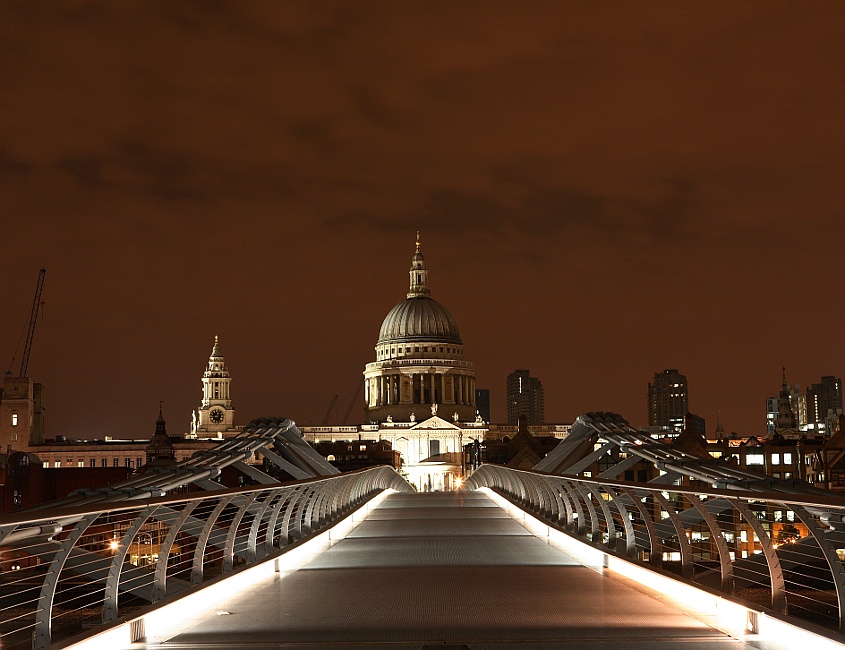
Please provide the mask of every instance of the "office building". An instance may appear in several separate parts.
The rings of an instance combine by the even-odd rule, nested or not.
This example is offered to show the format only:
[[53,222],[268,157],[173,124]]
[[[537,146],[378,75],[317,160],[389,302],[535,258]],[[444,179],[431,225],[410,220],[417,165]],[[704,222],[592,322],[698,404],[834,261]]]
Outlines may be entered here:
[[518,369],[508,375],[506,391],[507,397],[507,424],[516,424],[521,420],[528,424],[541,424],[545,421],[544,406],[544,395],[542,385],[539,379],[530,376],[530,371]]
[[654,375],[654,380],[648,386],[648,410],[649,426],[668,427],[680,432],[684,426],[684,418],[689,409],[687,378],[676,369],[667,369]]
[[484,422],[488,423],[491,421],[490,398],[490,393],[489,389],[476,389],[475,393],[476,403],[476,415],[481,418]]
[[819,383],[812,384],[807,390],[806,399],[807,423],[808,427],[826,435],[830,435],[843,411],[842,379],[832,376],[824,376]]

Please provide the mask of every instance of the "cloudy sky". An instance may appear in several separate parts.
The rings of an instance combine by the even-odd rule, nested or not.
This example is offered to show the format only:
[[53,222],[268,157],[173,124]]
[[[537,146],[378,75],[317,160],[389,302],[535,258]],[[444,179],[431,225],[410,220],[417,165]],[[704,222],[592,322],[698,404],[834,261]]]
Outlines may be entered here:
[[[842,287],[845,234],[845,2],[654,3],[468,2],[9,2],[0,5],[0,243],[2,258],[0,359],[12,359],[28,317],[39,267],[46,267],[43,317],[38,325],[28,374],[48,387],[48,435],[149,437],[162,399],[170,434],[185,432],[200,398],[200,377],[217,334],[231,371],[238,423],[269,414],[291,417],[301,424],[318,422],[336,393],[340,420],[375,346],[381,319],[405,294],[415,231],[420,229],[433,295],[454,313],[481,387],[491,388],[494,420],[503,421],[505,376],[515,368],[527,368],[544,382],[547,420],[564,423],[589,410],[616,410],[635,424],[646,424],[646,385],[656,371],[678,367],[689,379],[691,410],[705,417],[711,431],[720,411],[727,430],[749,435],[764,431],[764,399],[779,388],[782,365],[790,382],[806,385],[845,372]],[[349,421],[362,418],[361,397]]]

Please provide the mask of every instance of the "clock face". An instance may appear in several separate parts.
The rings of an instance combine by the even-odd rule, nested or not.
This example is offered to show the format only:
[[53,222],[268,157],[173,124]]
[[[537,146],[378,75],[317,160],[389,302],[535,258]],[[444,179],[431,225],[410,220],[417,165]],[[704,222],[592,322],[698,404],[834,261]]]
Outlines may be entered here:
[[209,416],[211,421],[214,423],[219,423],[223,422],[224,418],[224,411],[217,409],[211,411]]

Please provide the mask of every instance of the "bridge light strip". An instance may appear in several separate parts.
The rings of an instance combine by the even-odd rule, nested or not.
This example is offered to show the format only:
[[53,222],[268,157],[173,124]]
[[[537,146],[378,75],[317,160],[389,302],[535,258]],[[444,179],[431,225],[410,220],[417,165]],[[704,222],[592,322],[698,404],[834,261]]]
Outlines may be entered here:
[[479,489],[533,534],[570,555],[585,566],[602,573],[607,569],[663,594],[681,603],[700,616],[711,618],[713,626],[735,637],[747,640],[771,641],[789,647],[803,647],[815,650],[845,650],[845,644],[825,636],[802,628],[773,614],[751,609],[728,599],[655,572],[647,568],[606,553],[569,535],[549,526],[485,486]]
[[378,505],[395,490],[388,488],[371,499],[361,507],[328,529],[274,559],[267,560],[164,605],[136,619],[129,620],[95,635],[70,644],[61,646],[63,650],[112,650],[123,647],[129,647],[138,639],[133,639],[132,629],[140,627],[144,632],[147,644],[162,643],[216,613],[210,611],[216,604],[260,583],[272,581],[276,573],[280,573],[282,577],[299,569],[321,552],[342,539]]

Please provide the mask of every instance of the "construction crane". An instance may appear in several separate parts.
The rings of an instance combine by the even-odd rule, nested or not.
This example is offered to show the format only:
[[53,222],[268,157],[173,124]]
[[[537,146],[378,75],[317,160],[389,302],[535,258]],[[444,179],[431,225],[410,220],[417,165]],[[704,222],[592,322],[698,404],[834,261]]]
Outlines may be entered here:
[[22,378],[27,376],[28,365],[30,356],[33,338],[39,310],[42,305],[41,298],[46,270],[41,268],[39,274],[34,299],[32,305],[29,321],[25,346],[24,348],[18,377]]
[[351,398],[346,412],[344,417],[342,421],[342,425],[346,425],[351,413],[354,406],[359,396],[364,382],[362,380],[357,383],[354,393]]
[[338,399],[337,393],[332,399],[329,405],[321,422],[321,426],[326,426],[328,423],[331,414],[336,404]]

